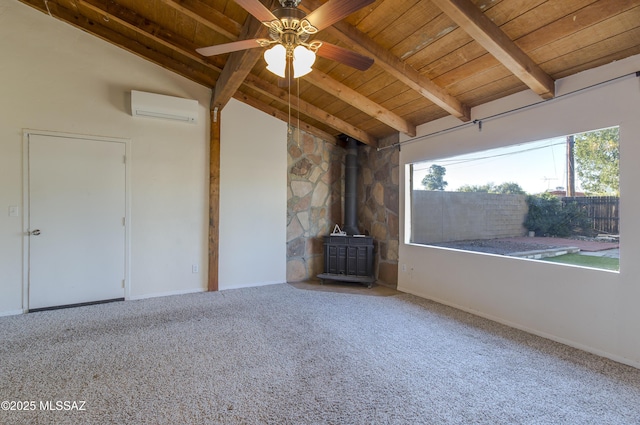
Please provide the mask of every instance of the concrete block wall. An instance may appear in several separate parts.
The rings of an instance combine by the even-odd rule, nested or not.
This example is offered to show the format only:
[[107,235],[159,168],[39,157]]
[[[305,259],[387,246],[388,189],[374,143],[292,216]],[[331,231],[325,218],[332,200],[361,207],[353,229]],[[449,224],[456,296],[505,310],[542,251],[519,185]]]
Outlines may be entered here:
[[455,192],[414,190],[412,194],[412,215],[411,224],[412,242],[424,244],[477,239],[490,239],[522,236],[526,234],[526,230],[522,224],[526,216],[528,209],[525,195],[508,195],[481,193]]

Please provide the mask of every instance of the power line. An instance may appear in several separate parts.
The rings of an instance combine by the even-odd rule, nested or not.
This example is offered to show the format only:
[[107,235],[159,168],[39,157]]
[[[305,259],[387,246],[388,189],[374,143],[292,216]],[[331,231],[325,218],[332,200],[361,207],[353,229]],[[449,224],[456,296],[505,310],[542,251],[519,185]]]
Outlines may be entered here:
[[[563,145],[567,142],[561,141],[562,142],[552,143],[547,145],[528,148],[516,151],[478,157],[474,157],[465,159],[458,159],[457,157],[447,158],[435,161],[426,161],[421,163],[434,164],[437,163],[442,163],[448,166],[457,165],[475,161],[490,159],[507,156],[520,154],[537,150],[553,148],[551,147],[556,146]],[[425,170],[429,168],[428,166],[422,167],[415,167],[415,165],[420,163],[414,163],[414,170],[417,171]],[[456,161],[454,162],[448,162],[450,161]]]

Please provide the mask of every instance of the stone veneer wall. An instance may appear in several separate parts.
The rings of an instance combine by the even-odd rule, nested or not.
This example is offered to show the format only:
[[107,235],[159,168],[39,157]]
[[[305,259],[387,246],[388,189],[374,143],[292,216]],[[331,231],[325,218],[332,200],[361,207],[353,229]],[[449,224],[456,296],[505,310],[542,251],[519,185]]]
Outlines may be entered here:
[[294,129],[288,143],[288,189],[287,224],[287,281],[296,282],[314,278],[323,271],[323,236],[330,234],[336,223],[342,224],[342,202],[343,174],[345,155],[344,149],[305,132]]
[[[298,133],[296,129],[288,144],[287,281],[295,282],[314,278],[323,271],[323,237],[330,234],[336,224],[343,225],[343,204],[345,149],[304,132],[300,132],[301,140],[297,140]],[[378,151],[374,148],[360,144],[358,150],[358,225],[361,233],[374,236],[375,274],[379,284],[397,287],[399,234],[399,153],[397,147]],[[398,135],[380,141],[382,147],[398,142]]]
[[[357,191],[358,195],[358,223],[362,232],[373,236],[375,245],[374,250],[375,258],[374,267],[377,283],[387,286],[396,287],[398,274],[399,224],[399,148],[390,148],[379,151],[375,148],[364,145],[359,146],[358,161],[359,170]],[[380,147],[389,146],[399,141],[399,136],[395,135],[380,141]]]

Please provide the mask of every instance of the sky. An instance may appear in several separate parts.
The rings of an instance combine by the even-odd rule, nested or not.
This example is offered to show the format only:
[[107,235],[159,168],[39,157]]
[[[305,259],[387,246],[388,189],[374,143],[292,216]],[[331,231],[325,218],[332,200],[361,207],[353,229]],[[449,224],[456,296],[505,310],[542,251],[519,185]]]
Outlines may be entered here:
[[[484,185],[491,182],[497,185],[508,182],[517,182],[528,194],[534,194],[566,187],[566,137],[559,137],[550,139],[511,146],[506,148],[493,149],[459,156],[414,164],[414,189],[423,189],[422,180],[427,173],[430,166],[434,164],[446,167],[444,179],[448,184],[444,190],[455,191],[462,185]],[[576,175],[576,192],[581,190],[579,180]]]

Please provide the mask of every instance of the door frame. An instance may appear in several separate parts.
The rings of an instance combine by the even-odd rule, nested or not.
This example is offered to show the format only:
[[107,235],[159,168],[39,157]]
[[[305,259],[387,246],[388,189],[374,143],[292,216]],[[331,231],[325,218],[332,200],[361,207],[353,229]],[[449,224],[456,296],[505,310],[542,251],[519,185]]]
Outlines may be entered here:
[[68,133],[44,130],[23,129],[23,140],[22,144],[23,154],[23,206],[22,210],[23,238],[22,311],[27,314],[29,303],[29,282],[30,250],[29,225],[30,209],[29,200],[30,196],[29,173],[29,136],[31,135],[100,141],[107,142],[124,143],[125,147],[125,249],[124,267],[125,275],[124,291],[125,300],[130,299],[131,287],[130,259],[131,253],[131,144],[131,139]]

